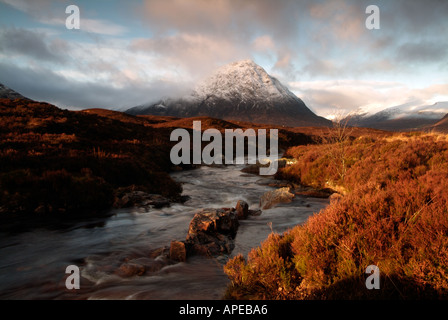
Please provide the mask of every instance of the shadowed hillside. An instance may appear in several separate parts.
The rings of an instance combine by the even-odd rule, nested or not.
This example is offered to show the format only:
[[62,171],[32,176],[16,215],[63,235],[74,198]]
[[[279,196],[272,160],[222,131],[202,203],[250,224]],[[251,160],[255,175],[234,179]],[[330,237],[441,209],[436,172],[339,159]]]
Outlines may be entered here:
[[439,121],[427,129],[437,132],[444,133],[448,133],[448,114],[447,114]]
[[12,100],[0,99],[0,165],[1,169],[0,176],[0,214],[1,218],[39,217],[51,215],[52,217],[87,216],[110,209],[114,200],[114,195],[117,190],[124,188],[136,189],[165,196],[174,200],[180,197],[181,187],[171,179],[167,173],[171,168],[169,156],[170,146],[168,129],[155,129],[146,125],[150,121],[114,112],[103,111],[105,116],[101,116],[87,112],[77,112],[62,110],[50,104],[20,99]]

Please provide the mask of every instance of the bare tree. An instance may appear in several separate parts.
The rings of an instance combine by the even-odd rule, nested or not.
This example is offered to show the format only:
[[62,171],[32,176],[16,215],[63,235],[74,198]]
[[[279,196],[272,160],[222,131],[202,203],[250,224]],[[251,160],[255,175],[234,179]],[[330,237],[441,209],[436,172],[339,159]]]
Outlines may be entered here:
[[323,142],[328,145],[328,154],[335,170],[342,183],[343,183],[346,175],[347,167],[347,154],[348,148],[350,144],[350,137],[354,129],[348,125],[350,120],[351,116],[350,114],[345,115],[342,113],[337,113],[333,121],[333,127],[328,129],[329,130],[327,135],[323,136]]

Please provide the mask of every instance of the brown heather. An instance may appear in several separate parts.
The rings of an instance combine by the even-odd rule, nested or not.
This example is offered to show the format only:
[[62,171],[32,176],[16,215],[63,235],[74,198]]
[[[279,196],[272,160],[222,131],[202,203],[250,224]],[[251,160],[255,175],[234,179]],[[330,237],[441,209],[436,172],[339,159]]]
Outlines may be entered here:
[[168,174],[171,166],[169,156],[171,145],[169,138],[170,129],[155,129],[150,126],[151,122],[146,120],[111,111],[77,112],[60,109],[52,105],[23,99],[0,99],[0,214],[1,226],[7,226],[2,222],[11,221],[21,225],[32,218],[65,219],[69,217],[90,216],[107,212],[112,206],[115,192],[125,189],[135,189],[163,195],[174,200],[181,196],[181,186],[170,178]]
[[[282,235],[273,234],[258,248],[252,250],[246,259],[240,255],[229,261],[224,269],[232,281],[227,290],[227,298],[274,299],[447,299],[448,292],[448,139],[445,135],[413,133],[388,136],[366,136],[348,139],[343,142],[293,147],[286,153],[298,160],[296,164],[281,170],[278,176],[320,189],[332,188],[344,193],[344,197],[334,197],[328,207],[310,218],[304,225],[297,226]],[[366,278],[365,269],[372,264],[380,267],[380,290],[367,290],[365,284]],[[341,148],[340,143],[345,143],[344,159],[332,157],[331,148]],[[342,162],[346,167],[345,175],[340,176]]]

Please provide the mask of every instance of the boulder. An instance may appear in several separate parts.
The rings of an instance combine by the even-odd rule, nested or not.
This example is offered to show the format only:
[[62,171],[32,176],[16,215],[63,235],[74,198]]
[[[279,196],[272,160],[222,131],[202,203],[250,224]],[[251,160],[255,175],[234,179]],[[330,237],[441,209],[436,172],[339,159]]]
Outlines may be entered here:
[[235,209],[232,208],[228,209],[203,209],[195,214],[193,218],[190,223],[187,238],[187,240],[196,238],[201,235],[211,235],[215,236],[220,233],[225,234],[235,235],[239,224]]
[[260,208],[264,209],[268,209],[273,207],[274,206],[279,203],[287,203],[291,202],[294,197],[294,194],[290,192],[290,188],[288,187],[283,187],[285,188],[281,188],[274,190],[266,192],[261,198],[260,201]]
[[249,207],[247,203],[243,200],[239,200],[236,205],[235,209],[236,209],[237,216],[239,220],[247,219],[249,212]]
[[125,277],[140,276],[144,274],[145,272],[145,267],[142,265],[134,263],[123,263],[116,271],[115,273],[121,277]]
[[248,210],[248,215],[251,216],[258,216],[262,214],[262,211],[260,210]]
[[114,202],[114,207],[120,208],[129,207],[145,207],[160,208],[165,207],[170,205],[170,201],[166,198],[160,195],[156,194],[151,194],[141,191],[132,191],[120,195],[116,195]]
[[186,252],[185,243],[180,241],[172,241],[170,247],[170,249],[169,256],[171,260],[179,262],[185,262],[187,257]]
[[186,243],[188,247],[188,255],[194,255],[213,256],[223,254],[230,253],[234,246],[233,241],[239,225],[236,210],[233,208],[224,208],[220,209],[204,209],[196,213],[190,223],[188,234],[186,238]]

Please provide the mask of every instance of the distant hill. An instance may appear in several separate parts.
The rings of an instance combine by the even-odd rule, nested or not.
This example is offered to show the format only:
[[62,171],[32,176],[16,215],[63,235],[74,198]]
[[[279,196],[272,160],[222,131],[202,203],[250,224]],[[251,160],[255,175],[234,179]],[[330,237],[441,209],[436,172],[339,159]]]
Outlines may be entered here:
[[374,128],[376,129],[392,131],[408,131],[423,130],[427,127],[432,125],[443,117],[448,111],[448,102],[439,102],[432,105],[427,105],[412,109],[406,106],[391,107],[373,114],[364,113],[352,115],[345,119],[350,126]]
[[202,83],[190,94],[180,98],[170,98],[154,103],[147,104],[127,109],[127,113],[135,115],[161,115],[179,117],[189,117],[206,116],[226,120],[237,120],[293,127],[302,126],[332,126],[331,121],[316,115],[307,107],[303,101],[294,94],[278,80],[270,75],[261,67],[250,60],[243,60],[226,65],[218,69],[215,73]]

